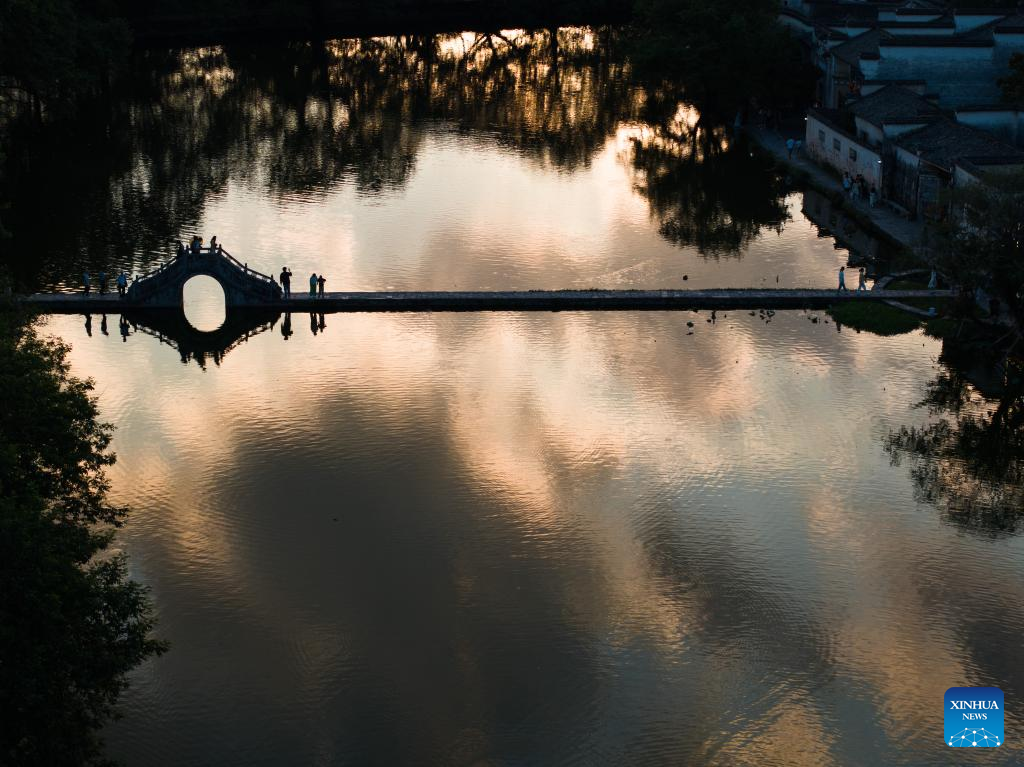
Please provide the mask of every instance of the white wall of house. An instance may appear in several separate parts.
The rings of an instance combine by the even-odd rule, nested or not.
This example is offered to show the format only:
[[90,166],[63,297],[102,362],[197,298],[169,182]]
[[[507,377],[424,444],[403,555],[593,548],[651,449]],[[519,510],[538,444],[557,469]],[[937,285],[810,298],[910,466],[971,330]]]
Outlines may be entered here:
[[955,113],[955,119],[959,122],[988,132],[1012,144],[1019,146],[1024,145],[1024,112],[1010,109],[992,109],[990,110],[960,110]]
[[835,32],[847,35],[851,39],[856,37],[874,28],[866,23],[855,24],[837,24],[829,25],[828,29]]
[[883,128],[886,139],[893,139],[901,135],[918,129],[925,126],[928,123],[923,122],[919,123],[903,123],[885,124]]
[[915,169],[919,167],[920,163],[920,159],[917,154],[909,151],[902,147],[896,146],[894,148],[896,161]]
[[979,183],[983,180],[974,174],[974,173],[958,164],[954,166],[953,182],[956,187],[963,187],[973,183]]
[[935,45],[921,46],[900,46],[898,42],[881,45],[879,58],[861,58],[860,68],[867,80],[886,80],[909,79],[924,80],[927,84],[927,92],[938,94],[940,106],[947,108],[998,103],[1002,95],[997,80],[1007,72],[1002,60],[1010,57],[1000,49],[997,61],[995,45],[981,47],[944,45],[937,39]]
[[882,60],[889,59],[905,60],[912,63],[923,62],[930,63],[937,60],[950,60],[960,62],[988,62],[992,60],[994,45],[944,45],[942,40],[936,40],[933,46],[930,40],[928,45],[908,45],[898,40],[881,42],[879,49]]
[[874,93],[890,84],[898,84],[920,95],[925,95],[926,91],[926,84],[920,80],[904,81],[896,80],[898,81],[865,81],[861,87],[861,96],[865,97]]
[[878,16],[879,21],[886,22],[909,22],[916,23],[932,21],[940,18],[940,14],[923,12],[915,14],[899,14],[892,10],[888,11],[884,10],[880,10]]
[[906,25],[902,25],[898,27],[885,27],[886,31],[896,36],[926,36],[949,37],[955,34],[956,30],[952,27],[930,27]]
[[872,146],[880,146],[884,139],[884,134],[882,129],[867,121],[860,117],[855,117],[855,122],[857,135],[865,140]]
[[1011,33],[994,33],[993,38],[995,45],[994,60],[999,68],[1004,72],[1008,70],[1009,65],[1009,61],[1013,54],[1019,52],[1024,52],[1024,33],[1013,32]]
[[971,183],[985,183],[985,179],[979,174],[990,175],[1018,174],[1024,170],[1024,164],[1008,164],[986,165],[977,166],[972,164],[968,169],[958,162],[954,166],[953,178],[956,186],[961,187]]
[[778,18],[779,23],[797,37],[802,40],[808,41],[813,39],[815,30],[814,26],[806,20],[796,18],[790,15],[780,14]]
[[881,188],[882,166],[880,154],[864,143],[855,140],[843,132],[818,119],[813,114],[808,116],[805,146],[807,154],[817,161],[833,168],[840,172],[847,172],[855,176],[859,174],[865,178],[868,184]]
[[968,31],[1002,18],[1007,14],[1003,13],[961,13],[954,13],[954,24],[958,33]]

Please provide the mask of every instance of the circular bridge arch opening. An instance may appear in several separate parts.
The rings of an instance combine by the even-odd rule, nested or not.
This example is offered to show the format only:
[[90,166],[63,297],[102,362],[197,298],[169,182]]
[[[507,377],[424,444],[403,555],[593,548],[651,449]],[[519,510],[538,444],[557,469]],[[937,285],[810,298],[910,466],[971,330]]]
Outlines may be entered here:
[[198,331],[209,332],[218,330],[226,321],[226,298],[223,288],[217,280],[207,275],[196,275],[188,280],[182,287],[182,305],[186,320]]

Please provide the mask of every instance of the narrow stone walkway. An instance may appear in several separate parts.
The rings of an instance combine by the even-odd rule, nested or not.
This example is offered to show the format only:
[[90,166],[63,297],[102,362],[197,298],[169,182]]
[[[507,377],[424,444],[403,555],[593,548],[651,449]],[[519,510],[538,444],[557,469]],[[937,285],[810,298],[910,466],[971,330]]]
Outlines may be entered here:
[[[402,292],[332,292],[318,298],[299,292],[288,298],[246,301],[235,308],[263,311],[302,311],[324,313],[356,311],[411,312],[428,311],[526,311],[621,310],[776,309],[806,309],[827,307],[835,303],[896,300],[918,298],[947,298],[953,295],[949,290],[882,290],[838,292],[834,289],[712,289],[708,290],[603,290]],[[18,298],[25,305],[45,313],[95,313],[125,310],[146,311],[177,311],[170,307],[155,307],[111,294],[86,296],[81,294],[37,294]]]
[[[840,180],[805,154],[802,148],[789,159],[786,144],[787,137],[774,130],[747,127],[746,132],[757,144],[770,153],[780,162],[793,167],[807,174],[815,187],[830,193],[844,194]],[[921,222],[909,220],[881,202],[873,208],[865,201],[856,202],[844,198],[844,205],[870,220],[875,226],[897,242],[913,249],[921,244],[924,228]]]

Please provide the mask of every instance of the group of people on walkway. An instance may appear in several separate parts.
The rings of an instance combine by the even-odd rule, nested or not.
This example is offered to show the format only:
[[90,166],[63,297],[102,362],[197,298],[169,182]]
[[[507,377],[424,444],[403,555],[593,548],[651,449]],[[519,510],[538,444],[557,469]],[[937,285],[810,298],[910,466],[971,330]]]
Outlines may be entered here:
[[[857,291],[864,291],[868,290],[866,280],[867,280],[866,269],[861,267],[858,274],[858,282]],[[841,266],[839,272],[839,279],[837,293],[848,290],[845,280],[846,276],[846,266]]]
[[177,241],[177,257],[182,258],[190,255],[195,256],[200,256],[204,250],[210,253],[221,253],[222,247],[217,241],[217,236],[211,236],[209,248],[205,247],[203,238],[195,234],[191,239],[187,248],[181,240]]
[[[316,272],[312,272],[309,278],[309,297],[324,297],[325,291],[326,278],[322,274],[318,275]],[[284,298],[291,298],[291,279],[293,274],[286,265],[284,266],[279,276]]]
[[878,201],[878,195],[876,187],[873,184],[869,187],[866,179],[859,173],[853,176],[848,172],[844,172],[842,184],[845,195],[851,200],[855,202],[865,198],[871,208],[875,207]]
[[[124,299],[128,286],[128,274],[122,270],[115,278],[116,287],[120,297]],[[105,271],[100,271],[97,275],[98,289],[98,293],[102,295],[107,292],[108,284],[108,277]],[[83,291],[85,295],[89,295],[91,291],[92,279],[90,274],[87,270],[83,272]]]

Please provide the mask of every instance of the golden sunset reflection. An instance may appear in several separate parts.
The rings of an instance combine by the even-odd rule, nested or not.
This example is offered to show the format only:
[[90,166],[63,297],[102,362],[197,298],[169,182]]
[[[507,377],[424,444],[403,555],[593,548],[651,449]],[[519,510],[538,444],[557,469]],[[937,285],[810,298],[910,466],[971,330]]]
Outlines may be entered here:
[[[55,317],[49,326],[73,342],[75,371],[96,376],[105,416],[119,424],[115,445],[122,458],[114,473],[116,497],[137,509],[123,541],[161,599],[165,572],[188,572],[191,585],[249,622],[288,616],[290,643],[305,647],[300,674],[286,683],[290,701],[319,696],[320,682],[364,653],[346,628],[357,606],[315,612],[320,595],[300,596],[267,572],[279,566],[260,524],[288,530],[279,546],[299,546],[323,524],[302,505],[314,497],[336,500],[324,510],[350,528],[362,514],[383,514],[361,490],[356,508],[344,501],[345,476],[392,483],[404,476],[424,494],[396,519],[412,513],[421,536],[476,540],[471,548],[458,547],[457,575],[440,581],[469,604],[519,592],[482,554],[498,536],[528,571],[548,570],[544,590],[529,597],[564,613],[567,630],[609,653],[649,652],[658,676],[691,666],[709,641],[721,643],[729,663],[703,669],[704,684],[725,684],[731,697],[736,676],[757,687],[796,662],[802,673],[857,680],[851,694],[866,695],[912,738],[937,712],[909,705],[975,673],[979,662],[960,638],[968,625],[938,628],[921,588],[940,589],[948,574],[902,566],[909,560],[933,561],[932,546],[946,534],[931,512],[914,510],[902,469],[890,467],[878,443],[879,424],[921,418],[907,406],[934,365],[920,335],[890,339],[838,332],[799,313],[779,313],[771,325],[742,313],[707,324],[707,314],[569,314],[561,315],[329,315],[322,335],[308,332],[304,316],[292,317],[297,333],[285,342],[276,328],[234,349],[219,367],[202,372],[140,334],[121,342],[83,338],[78,321]],[[719,754],[782,764],[786,741],[803,728],[818,745],[793,754],[788,763],[819,763],[836,715],[825,702],[836,688],[795,687],[714,747]],[[319,489],[285,488],[245,489],[241,478],[280,471],[301,455]],[[320,543],[307,563],[311,573],[347,567],[351,555]],[[482,648],[464,636],[459,654],[463,669]],[[1020,589],[1000,589],[1000,604],[1019,604]],[[796,587],[802,595],[793,603],[780,594]],[[794,619],[810,633],[777,623]],[[1021,548],[1004,551],[1008,568]],[[742,603],[746,618],[728,613]]]

